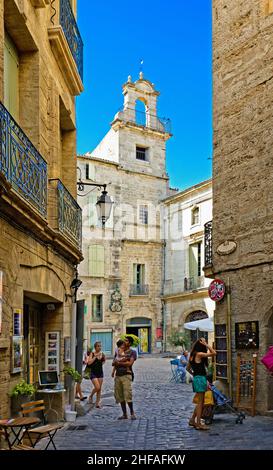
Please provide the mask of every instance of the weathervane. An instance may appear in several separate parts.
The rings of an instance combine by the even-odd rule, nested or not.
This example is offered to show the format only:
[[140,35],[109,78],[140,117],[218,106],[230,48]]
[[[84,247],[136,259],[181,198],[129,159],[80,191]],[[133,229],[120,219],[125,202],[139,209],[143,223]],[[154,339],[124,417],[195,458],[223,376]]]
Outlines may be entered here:
[[143,77],[143,68],[144,60],[142,59],[140,59],[139,72],[139,76],[141,80]]

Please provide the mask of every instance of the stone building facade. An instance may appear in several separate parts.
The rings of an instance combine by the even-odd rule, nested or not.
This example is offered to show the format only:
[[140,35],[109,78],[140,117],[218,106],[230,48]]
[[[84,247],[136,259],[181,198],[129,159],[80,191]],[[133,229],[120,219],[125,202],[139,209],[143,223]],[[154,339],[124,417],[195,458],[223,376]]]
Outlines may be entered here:
[[[212,219],[212,181],[208,180],[166,198],[163,202],[165,242],[163,265],[164,301],[163,313],[164,337],[166,341],[165,349],[172,351],[173,347],[168,341],[173,330],[182,330],[184,323],[205,318],[213,318],[214,308],[214,302],[208,297],[208,287],[210,280],[205,278],[203,273],[204,261],[204,224]],[[188,336],[191,344],[197,337],[197,331],[191,331]],[[209,341],[212,341],[212,334],[209,334]]]
[[[89,345],[94,344],[95,340],[101,340],[104,351],[109,355],[113,353],[115,344],[121,333],[133,333],[141,338],[140,352],[160,351],[162,347],[162,307],[161,303],[162,287],[162,255],[164,246],[161,232],[160,213],[160,201],[170,194],[165,158],[166,142],[171,136],[168,121],[161,120],[157,114],[157,100],[159,93],[155,90],[154,85],[140,74],[140,78],[133,83],[130,76],[123,86],[124,104],[123,110],[116,114],[109,131],[94,151],[78,157],[78,166],[83,183],[90,182],[108,184],[107,190],[114,203],[111,216],[103,230],[97,218],[95,206],[99,192],[86,185],[82,196],[77,199],[83,210],[83,246],[84,260],[80,266],[80,276],[83,281],[78,297],[86,300],[85,328],[85,336]],[[138,111],[138,101],[144,104],[144,113]]]
[[[260,360],[273,342],[273,237],[272,204],[273,162],[272,156],[273,140],[272,128],[273,114],[272,98],[273,82],[272,66],[273,60],[271,44],[273,37],[273,0],[251,0],[247,2],[240,0],[213,0],[213,20],[214,130],[212,258],[207,260],[205,273],[213,277],[221,278],[230,288],[231,322],[231,388],[235,396],[237,375],[236,364],[237,354],[240,353],[242,358],[251,359],[254,352],[258,355],[257,368],[257,392],[256,407],[259,412],[273,411],[273,379],[269,378]],[[258,325],[255,341],[257,347],[249,348],[251,341],[245,344],[245,349],[239,348],[236,342],[236,328],[240,322],[251,340],[250,327]],[[223,323],[227,322],[228,296],[216,305],[216,323]],[[246,322],[259,322],[253,325]]]
[[[76,139],[75,96],[83,91],[82,76],[82,42],[75,19],[76,1],[58,0],[54,3],[47,0],[0,0],[0,118],[1,122],[0,193],[0,351],[0,416],[10,416],[10,391],[23,377],[28,383],[38,384],[38,370],[56,370],[63,381],[64,358],[64,337],[71,337],[72,295],[70,286],[75,274],[75,266],[82,260],[81,245],[81,210],[76,201]],[[55,406],[62,410],[65,397],[57,397]]]

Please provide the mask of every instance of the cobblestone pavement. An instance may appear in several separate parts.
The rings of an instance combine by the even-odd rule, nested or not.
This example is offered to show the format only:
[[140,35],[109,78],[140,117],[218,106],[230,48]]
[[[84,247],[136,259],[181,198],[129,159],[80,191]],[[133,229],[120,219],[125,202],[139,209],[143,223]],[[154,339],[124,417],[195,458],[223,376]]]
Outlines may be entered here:
[[[91,408],[85,416],[78,417],[75,423],[66,423],[65,427],[56,434],[55,442],[58,449],[117,450],[121,449],[136,450],[170,450],[215,449],[219,450],[230,449],[273,449],[273,418],[259,416],[253,417],[247,416],[242,424],[235,424],[236,415],[224,413],[215,415],[213,423],[208,431],[198,431],[188,425],[188,419],[193,409],[192,400],[193,395],[191,385],[170,383],[170,368],[169,359],[165,358],[148,356],[137,360],[134,366],[135,377],[134,388],[134,404],[137,420],[117,421],[121,408],[116,404],[113,395],[113,380],[111,376],[111,359],[105,364],[105,378],[103,390],[102,409]],[[89,381],[84,380],[82,387],[86,395],[91,389]]]

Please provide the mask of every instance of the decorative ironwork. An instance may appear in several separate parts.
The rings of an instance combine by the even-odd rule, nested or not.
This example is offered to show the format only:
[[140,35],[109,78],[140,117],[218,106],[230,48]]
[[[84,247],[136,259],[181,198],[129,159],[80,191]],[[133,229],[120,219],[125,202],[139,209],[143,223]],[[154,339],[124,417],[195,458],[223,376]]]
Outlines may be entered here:
[[61,181],[58,181],[57,189],[58,197],[58,214],[59,230],[74,242],[75,242],[79,249],[81,248],[82,236],[82,211],[80,207],[76,201],[62,183]]
[[184,290],[187,291],[193,290],[204,287],[204,276],[197,276],[193,277],[188,277],[190,278],[185,277],[184,280]]
[[118,285],[116,285],[115,288],[114,292],[112,292],[111,297],[110,305],[109,307],[112,312],[121,312],[123,304],[122,299],[122,295],[119,289]]
[[77,65],[78,69],[81,79],[83,79],[83,42],[72,10],[71,5],[69,0],[60,0],[60,24],[62,27],[68,43],[70,49],[74,59]]
[[5,176],[7,180],[11,183],[14,190],[25,200],[30,204],[45,218],[47,214],[47,164],[46,162],[1,102],[0,105],[0,139],[1,143],[0,162],[0,170]]
[[[150,114],[149,112],[145,112],[139,111],[133,108],[120,108],[118,118],[128,122],[132,122],[137,125],[159,131],[171,134],[171,119],[163,117],[159,117],[155,115]],[[124,114],[122,117],[122,112]],[[129,111],[129,113],[126,112]]]
[[135,295],[148,295],[149,291],[149,287],[148,285],[140,284],[136,284],[134,285],[130,285],[130,296]]
[[212,221],[208,221],[204,226],[205,246],[205,267],[211,265],[212,265]]

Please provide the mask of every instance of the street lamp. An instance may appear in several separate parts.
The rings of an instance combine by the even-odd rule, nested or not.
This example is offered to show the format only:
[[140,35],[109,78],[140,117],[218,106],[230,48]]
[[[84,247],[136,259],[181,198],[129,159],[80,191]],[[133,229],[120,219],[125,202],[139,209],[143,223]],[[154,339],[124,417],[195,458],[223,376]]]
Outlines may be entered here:
[[95,186],[93,187],[103,188],[103,190],[96,204],[96,207],[98,218],[102,222],[102,226],[104,227],[111,214],[112,206],[114,203],[111,199],[106,190],[107,185],[105,184],[90,183],[85,182],[83,183],[81,179],[80,180],[77,184],[78,186],[78,190],[82,192],[85,188],[85,186]]

